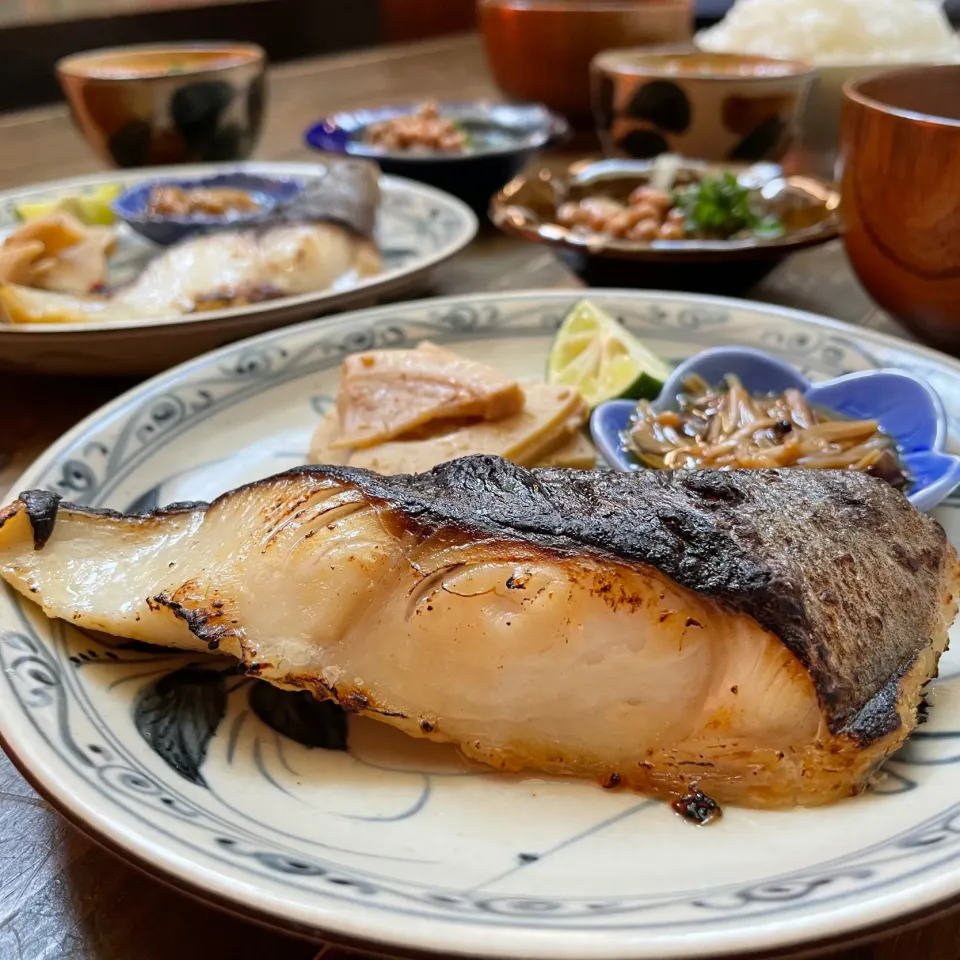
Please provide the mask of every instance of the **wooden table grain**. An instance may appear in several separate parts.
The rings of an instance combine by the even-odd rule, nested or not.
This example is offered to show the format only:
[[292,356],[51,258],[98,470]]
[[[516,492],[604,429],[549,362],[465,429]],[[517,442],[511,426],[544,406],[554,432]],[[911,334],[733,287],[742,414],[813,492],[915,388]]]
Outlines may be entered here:
[[[0,753],[0,960],[270,960],[334,960],[339,952],[259,928],[192,901],[131,868],[68,825],[38,796]],[[461,37],[282,66],[273,72],[269,116],[259,156],[271,160],[308,160],[300,135],[309,121],[335,109],[430,97],[442,90],[451,100],[495,95],[476,37]],[[5,413],[0,434],[0,488],[5,492],[26,465],[75,421],[133,384],[130,380],[6,377],[0,381],[0,407]],[[838,243],[795,255],[749,293],[753,298],[823,313],[861,326],[902,334],[895,323],[875,307],[853,278]],[[0,117],[0,189],[99,170],[99,164],[70,123],[65,108],[57,107]],[[437,271],[430,292],[438,295],[548,287],[579,287],[581,282],[547,250],[487,231],[468,249]],[[857,947],[829,951],[830,960],[957,960],[960,956],[960,915],[952,913]]]

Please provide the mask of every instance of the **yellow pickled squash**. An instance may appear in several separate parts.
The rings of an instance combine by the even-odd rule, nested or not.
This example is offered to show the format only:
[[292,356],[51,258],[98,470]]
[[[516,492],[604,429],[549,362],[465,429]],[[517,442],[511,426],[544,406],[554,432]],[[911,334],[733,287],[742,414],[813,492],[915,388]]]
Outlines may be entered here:
[[623,326],[591,302],[584,300],[577,304],[564,320],[555,338],[548,361],[547,378],[549,383],[577,388],[591,409],[611,399],[654,399],[659,393],[672,370]]
[[110,226],[116,221],[111,205],[121,191],[120,186],[113,184],[105,184],[85,194],[62,196],[50,201],[18,204],[15,209],[18,217],[23,221],[31,221],[58,211],[69,213],[82,223],[89,226]]

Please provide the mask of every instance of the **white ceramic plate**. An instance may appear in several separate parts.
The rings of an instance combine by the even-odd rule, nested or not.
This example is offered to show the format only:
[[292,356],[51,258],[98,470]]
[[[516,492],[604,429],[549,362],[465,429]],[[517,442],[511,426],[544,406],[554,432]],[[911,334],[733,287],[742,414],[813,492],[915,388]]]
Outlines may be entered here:
[[[376,238],[384,259],[383,272],[350,285],[202,314],[113,322],[13,325],[0,323],[0,369],[52,373],[136,376],[153,373],[237,339],[286,324],[345,309],[368,306],[409,288],[469,243],[478,229],[477,218],[464,203],[440,190],[403,178],[382,176],[382,200],[377,219]],[[16,205],[89,190],[101,184],[119,184],[126,188],[148,179],[210,176],[229,171],[242,171],[260,175],[294,177],[307,181],[318,176],[322,163],[250,163],[180,166],[112,172],[39,184],[0,193],[0,240],[17,226]],[[134,265],[143,263],[158,250],[123,224],[119,228],[114,279],[129,279]]]
[[[0,590],[0,734],[10,754],[40,791],[75,822],[125,856],[181,888],[242,914],[321,936],[377,944],[383,949],[526,958],[699,958],[743,951],[763,951],[863,930],[960,895],[960,651],[946,655],[929,722],[896,758],[878,792],[828,808],[771,813],[727,807],[723,821],[707,829],[690,828],[665,805],[586,782],[505,776],[460,762],[452,751],[404,737],[372,721],[349,721],[348,750],[322,748],[343,746],[336,711],[304,716],[311,703],[232,673],[223,661],[100,644],[63,623],[47,621],[27,600]],[[227,489],[301,462],[319,415],[332,404],[343,354],[377,345],[407,345],[428,337],[517,376],[541,376],[553,332],[580,293],[565,291],[428,301],[381,308],[274,332],[212,353],[150,381],[88,418],[31,466],[16,488],[45,487],[90,505],[143,509],[177,500],[210,498]],[[674,362],[708,345],[743,344],[771,349],[818,379],[873,366],[897,366],[928,378],[943,396],[955,435],[960,424],[960,363],[892,338],[769,306],[680,295],[600,291],[590,294]],[[937,512],[955,542],[960,544],[960,499]]]

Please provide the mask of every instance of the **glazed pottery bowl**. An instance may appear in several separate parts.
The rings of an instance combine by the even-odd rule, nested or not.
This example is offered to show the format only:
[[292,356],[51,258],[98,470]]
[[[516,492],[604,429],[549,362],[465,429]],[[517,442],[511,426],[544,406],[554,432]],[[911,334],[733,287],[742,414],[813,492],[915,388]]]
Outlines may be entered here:
[[[881,369],[857,372],[813,384],[788,364],[760,350],[743,347],[721,347],[702,351],[676,368],[653,405],[658,410],[673,409],[685,381],[694,374],[712,385],[720,382],[726,374],[735,374],[751,394],[780,393],[788,389],[800,390],[810,404],[829,409],[853,419],[876,419],[885,433],[896,441],[902,462],[912,482],[906,495],[918,509],[931,510],[960,484],[960,457],[945,452],[948,432],[947,417],[940,397],[925,381],[901,371]],[[631,400],[616,400],[600,405],[591,416],[591,433],[603,456],[613,468],[623,471],[642,469],[625,448],[623,437],[637,404]]]
[[266,54],[258,45],[237,43],[209,44],[190,43],[118,47],[74,54],[57,63],[57,75],[68,100],[72,115],[91,147],[106,162],[121,167],[242,160],[251,154],[260,136],[264,111]]
[[491,71],[500,89],[511,99],[541,102],[566,116],[575,126],[589,128],[591,124],[590,62],[599,51],[625,45],[658,45],[690,42],[693,29],[693,0],[478,0],[479,22]]
[[478,212],[485,212],[493,194],[525,167],[541,150],[564,141],[570,133],[566,119],[539,104],[502,104],[472,101],[439,104],[440,115],[456,121],[469,137],[469,147],[461,152],[388,151],[365,142],[365,134],[370,125],[414,113],[420,105],[410,104],[334,114],[305,131],[306,144],[321,151],[375,160],[384,173],[400,175],[437,187],[462,199]]
[[593,108],[599,135],[607,154],[643,159],[670,152],[705,160],[750,162],[781,159],[798,134],[799,118],[815,75],[812,68],[801,62],[746,55],[708,53],[682,48],[608,50],[598,55],[591,65]]
[[841,147],[841,229],[849,258],[861,282],[878,303],[921,337],[956,354],[960,350],[960,165],[960,65],[915,68],[885,73],[845,86]]

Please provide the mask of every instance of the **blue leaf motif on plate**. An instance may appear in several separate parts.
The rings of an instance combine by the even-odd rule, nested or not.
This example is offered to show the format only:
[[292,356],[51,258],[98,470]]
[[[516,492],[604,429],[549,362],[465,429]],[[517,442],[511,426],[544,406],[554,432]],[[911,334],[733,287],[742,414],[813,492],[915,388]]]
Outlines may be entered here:
[[347,726],[346,715],[338,705],[330,701],[320,701],[307,691],[289,691],[279,689],[263,681],[252,684],[249,696],[249,705],[254,714],[264,723],[278,733],[305,746],[333,750],[345,751],[347,747]]
[[226,712],[228,693],[226,683],[227,672],[202,669],[194,666],[187,666],[166,675],[143,689],[134,703],[134,723],[139,733],[159,757],[181,776],[198,786],[206,786],[201,770],[210,742]]

